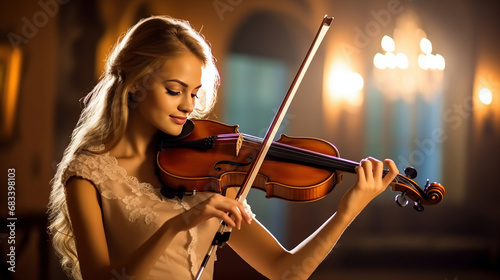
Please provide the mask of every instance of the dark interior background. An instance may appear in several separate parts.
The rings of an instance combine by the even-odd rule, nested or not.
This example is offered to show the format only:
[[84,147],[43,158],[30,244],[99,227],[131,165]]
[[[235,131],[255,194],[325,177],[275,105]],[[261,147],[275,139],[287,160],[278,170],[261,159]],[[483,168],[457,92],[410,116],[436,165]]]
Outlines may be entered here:
[[[2,185],[0,192],[0,213],[2,224],[0,238],[2,279],[65,279],[46,235],[46,210],[51,180],[80,112],[79,100],[94,86],[101,72],[107,52],[122,32],[141,18],[153,14],[164,14],[188,20],[211,43],[223,81],[219,95],[219,102],[211,118],[226,121],[223,110],[227,106],[226,61],[232,52],[279,59],[294,73],[302,60],[323,15],[335,16],[335,20],[297,95],[287,121],[287,134],[322,138],[334,143],[345,157],[358,161],[368,155],[367,144],[367,110],[371,105],[366,103],[346,113],[340,109],[336,118],[330,118],[334,112],[322,105],[323,72],[330,59],[343,50],[350,54],[349,60],[365,80],[363,94],[367,94],[374,83],[372,75],[373,55],[380,51],[380,40],[384,34],[392,34],[399,16],[408,11],[418,16],[421,27],[433,43],[434,49],[446,58],[442,92],[442,122],[439,126],[447,137],[442,143],[441,180],[447,191],[443,201],[419,213],[410,208],[398,208],[393,201],[394,193],[387,191],[373,202],[346,231],[333,251],[310,279],[500,279],[500,224],[498,199],[500,191],[495,175],[500,167],[500,31],[499,2],[492,0],[438,0],[354,0],[350,1],[322,0],[264,1],[195,0],[179,1],[151,0],[102,1],[52,0],[33,1],[22,0],[0,2],[0,44],[13,48],[12,33],[22,37],[18,47],[23,55],[13,133],[0,141]],[[282,243],[290,249],[307,236],[335,211],[337,203],[352,182],[352,176],[344,175],[344,181],[329,196],[315,203],[304,204],[286,203],[280,216],[286,238]],[[16,273],[6,272],[9,230],[7,226],[7,177],[9,168],[16,168]],[[259,274],[242,261],[226,246],[219,251],[215,279],[259,279]],[[481,106],[477,101],[478,84],[487,85],[494,95],[490,107]],[[403,11],[382,20],[373,15],[396,6]],[[366,32],[361,45],[358,30]],[[261,218],[274,213],[261,213],[253,207]],[[386,135],[381,123],[380,138]],[[426,178],[417,177],[419,183],[423,184]]]

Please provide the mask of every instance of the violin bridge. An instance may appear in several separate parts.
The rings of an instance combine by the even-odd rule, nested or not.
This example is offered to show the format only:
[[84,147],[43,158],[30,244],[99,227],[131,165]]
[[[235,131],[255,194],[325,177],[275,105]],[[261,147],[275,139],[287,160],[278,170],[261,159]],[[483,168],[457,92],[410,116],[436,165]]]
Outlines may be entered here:
[[236,141],[235,150],[235,155],[238,156],[239,154],[239,152],[242,146],[243,140],[243,134],[241,133],[239,133],[238,138]]

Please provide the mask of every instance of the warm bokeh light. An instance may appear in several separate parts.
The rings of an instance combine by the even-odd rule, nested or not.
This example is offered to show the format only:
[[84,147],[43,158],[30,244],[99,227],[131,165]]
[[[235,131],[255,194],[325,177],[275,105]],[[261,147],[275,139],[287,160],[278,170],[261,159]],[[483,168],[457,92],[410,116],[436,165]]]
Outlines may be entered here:
[[392,100],[402,99],[408,102],[413,102],[416,96],[421,96],[430,102],[436,96],[437,90],[442,88],[443,84],[444,70],[446,65],[444,57],[439,54],[432,54],[433,47],[425,32],[419,28],[414,18],[411,15],[394,30],[394,38],[386,35],[381,39],[381,44],[383,49],[380,53],[376,53],[373,58],[374,78],[377,87],[384,95]]
[[361,91],[364,85],[364,81],[361,75],[352,71],[343,65],[336,65],[330,73],[328,80],[328,93],[332,96],[332,100],[336,100],[336,102],[342,101],[346,102],[351,105],[360,105],[362,101],[362,95]]
[[473,90],[473,94],[470,98],[470,103],[468,104],[473,116],[473,127],[476,133],[473,133],[474,137],[478,137],[476,141],[483,141],[481,137],[488,137],[495,133],[500,133],[500,100],[498,97],[498,92],[500,92],[500,74],[496,60],[492,60],[488,57],[484,57],[478,64],[475,70],[475,74]]
[[432,69],[444,70],[445,68],[445,61],[443,57],[441,55],[437,54],[438,55],[429,54],[423,55],[425,54],[420,54],[418,60],[419,67],[425,70]]
[[490,105],[492,101],[493,98],[492,93],[489,89],[486,88],[482,88],[479,92],[479,99],[482,103],[486,105]]
[[[410,66],[410,61],[407,54],[400,52],[394,55],[395,45],[395,41],[389,36],[385,35],[381,41],[382,48],[386,51],[385,55],[378,53],[374,56],[373,63],[375,67],[382,70],[388,68],[393,69],[397,68],[404,69],[408,69]],[[418,66],[424,70],[432,69],[445,70],[445,60],[443,56],[439,54],[433,55],[432,52],[432,43],[425,37],[420,40],[420,50],[423,54],[418,55]],[[409,57],[414,57],[411,52]],[[403,41],[403,47],[405,44]]]
[[[372,60],[375,67],[382,70],[387,68],[392,69],[398,68],[401,69],[408,69],[410,66],[410,61],[407,54],[400,52],[395,53],[395,40],[385,34],[381,41],[381,46],[386,52],[385,54],[377,53]],[[424,70],[434,69],[443,70],[445,69],[445,60],[443,56],[439,54],[433,55],[432,52],[432,43],[425,37],[420,40],[420,50],[423,54],[418,55],[418,66]],[[410,57],[415,57],[410,54]]]
[[420,48],[423,53],[427,54],[431,54],[432,52],[432,43],[426,38],[422,38],[420,42]]
[[392,69],[396,68],[397,64],[396,55],[395,55],[392,53],[389,52],[385,54],[386,62],[387,67]]
[[423,54],[420,54],[418,59],[418,63],[420,67],[421,68],[425,70],[429,69],[428,60],[427,61],[427,56]]
[[[498,98],[498,93],[500,90],[500,73],[497,66],[496,61],[485,58],[478,64],[476,71],[474,81],[473,95],[470,100],[471,102],[469,106],[471,111],[473,112],[474,126],[473,126],[477,133],[472,133],[477,137],[482,134],[478,132],[488,132],[484,136],[488,137],[489,133],[498,133],[500,130],[500,99]],[[478,138],[479,141],[482,138]]]
[[430,54],[426,54],[428,55],[425,55],[425,60],[426,58],[428,68],[431,69],[436,69],[436,65],[435,61],[434,57],[435,59],[434,55]]
[[16,115],[18,100],[18,92],[21,79],[22,61],[22,52],[20,48],[12,48],[2,45],[0,47],[0,57],[8,59],[2,61],[3,65],[0,65],[3,69],[4,73],[0,73],[4,80],[0,82],[2,88],[0,90],[0,138],[7,139],[12,136],[14,129],[14,125],[16,121]]
[[363,87],[363,79],[360,74],[352,72],[339,72],[333,75],[331,81],[330,79],[331,87],[332,91],[339,93],[343,95],[347,95],[353,92],[360,91]]
[[381,43],[381,45],[384,50],[388,52],[393,52],[395,49],[395,44],[394,40],[390,37],[386,35],[382,38]]
[[373,62],[375,67],[379,69],[385,69],[387,67],[385,57],[383,54],[379,53],[377,53],[374,57],[374,58]]
[[397,67],[403,69],[407,69],[409,65],[409,63],[408,59],[406,55],[400,52],[401,53],[397,53],[396,57],[396,61]]
[[391,52],[387,52],[385,55],[378,53],[374,56],[373,63],[376,68],[380,69],[384,69],[388,68],[392,69],[399,68],[403,69],[407,69],[409,64],[408,59],[406,55],[402,53],[398,53],[397,55]]
[[443,56],[439,54],[436,54],[435,57],[436,64],[436,68],[440,70],[444,70],[445,68],[445,60]]

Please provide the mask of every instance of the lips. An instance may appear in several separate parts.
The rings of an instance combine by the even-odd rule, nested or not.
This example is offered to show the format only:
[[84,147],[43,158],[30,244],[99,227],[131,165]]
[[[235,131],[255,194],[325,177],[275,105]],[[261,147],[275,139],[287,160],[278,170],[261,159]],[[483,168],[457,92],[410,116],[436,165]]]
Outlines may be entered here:
[[183,125],[186,122],[187,118],[188,117],[186,117],[170,116],[170,117],[175,123],[179,125]]

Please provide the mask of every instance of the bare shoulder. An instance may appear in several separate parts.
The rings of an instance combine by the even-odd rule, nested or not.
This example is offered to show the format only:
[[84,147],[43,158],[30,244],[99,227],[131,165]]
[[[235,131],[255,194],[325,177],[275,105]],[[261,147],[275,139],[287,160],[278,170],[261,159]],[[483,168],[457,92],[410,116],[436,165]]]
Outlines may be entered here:
[[65,185],[68,198],[72,197],[75,194],[79,196],[84,195],[84,196],[93,195],[95,196],[97,194],[97,190],[95,187],[94,183],[89,180],[80,177],[74,176],[72,177],[71,177],[67,180]]
[[94,183],[89,180],[78,176],[71,176],[66,182],[66,188],[69,188],[73,186],[81,186],[94,187]]
[[101,200],[99,193],[96,188],[93,182],[89,180],[80,177],[74,176],[69,178],[66,182],[65,186],[66,190],[66,197],[68,205],[69,211],[75,213],[75,209],[79,212],[83,210],[87,211],[93,208],[100,212],[100,208]]
[[66,190],[67,204],[77,248],[79,260],[83,275],[93,275],[99,268],[106,267],[110,264],[102,216],[100,201],[100,195],[92,182],[80,177],[70,177],[66,183]]

